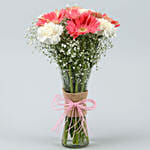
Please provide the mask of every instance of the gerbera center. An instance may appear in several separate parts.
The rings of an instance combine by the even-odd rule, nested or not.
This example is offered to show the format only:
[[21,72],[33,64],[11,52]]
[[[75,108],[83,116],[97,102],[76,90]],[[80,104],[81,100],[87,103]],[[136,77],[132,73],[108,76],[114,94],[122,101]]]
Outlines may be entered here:
[[87,29],[83,27],[82,26],[79,30],[79,32],[83,32],[87,31]]

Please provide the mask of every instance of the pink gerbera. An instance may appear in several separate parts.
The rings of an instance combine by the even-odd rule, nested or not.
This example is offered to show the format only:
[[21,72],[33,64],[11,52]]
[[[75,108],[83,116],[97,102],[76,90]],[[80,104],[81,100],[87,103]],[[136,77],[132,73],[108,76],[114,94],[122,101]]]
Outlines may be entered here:
[[60,13],[57,9],[56,11],[45,14],[40,18],[39,19],[37,23],[35,24],[38,26],[42,26],[46,23],[53,22],[53,23],[58,24],[63,20],[66,13],[66,11],[67,10],[64,9],[60,10]]
[[66,11],[66,18],[70,19],[74,19],[80,16],[79,7],[70,7],[72,8],[67,8]]
[[82,35],[88,33],[95,33],[95,32],[100,30],[99,27],[100,23],[95,17],[90,14],[92,13],[86,12],[84,13],[82,13],[81,16],[78,17],[74,19],[68,20],[67,23],[66,29],[67,29],[69,34],[72,36],[73,36],[74,39],[78,37],[80,35]]

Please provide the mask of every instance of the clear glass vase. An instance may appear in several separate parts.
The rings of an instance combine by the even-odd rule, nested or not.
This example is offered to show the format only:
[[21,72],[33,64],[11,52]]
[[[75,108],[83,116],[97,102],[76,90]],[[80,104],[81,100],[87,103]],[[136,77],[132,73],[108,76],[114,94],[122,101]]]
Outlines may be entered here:
[[[63,134],[62,141],[63,146],[73,148],[79,148],[87,146],[89,143],[89,139],[88,134],[87,136],[83,130],[82,128],[80,132],[77,131],[77,130],[80,125],[81,125],[81,120],[80,122],[78,117],[67,117],[66,115],[65,122],[64,130]],[[70,122],[72,122],[72,126],[75,125],[72,129],[68,131],[69,126]],[[86,131],[87,133],[87,130],[86,121],[84,124]],[[86,120],[86,117],[85,118]]]
[[[83,123],[81,127],[81,122],[82,124],[80,117],[77,116],[75,117],[66,116],[65,118],[65,122],[63,134],[62,141],[63,146],[73,148],[78,148],[87,146],[89,144],[89,140],[86,121],[86,116],[84,116],[84,130],[83,127]],[[63,87],[65,91],[65,92],[72,93],[79,93],[87,91],[87,85],[91,70],[85,70],[79,73],[79,72],[77,73],[70,65],[67,70],[61,70],[62,77],[63,83]],[[71,130],[70,128],[71,125]],[[86,129],[86,133],[85,131]]]

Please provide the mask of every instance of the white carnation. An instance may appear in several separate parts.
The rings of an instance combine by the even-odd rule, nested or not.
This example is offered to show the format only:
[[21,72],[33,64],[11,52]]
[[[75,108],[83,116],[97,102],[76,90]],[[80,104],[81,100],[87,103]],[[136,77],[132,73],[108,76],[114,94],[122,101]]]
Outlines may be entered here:
[[79,9],[79,12],[82,13],[90,11],[95,12],[94,10],[88,9],[81,9],[83,8]]
[[96,32],[100,35],[103,35],[107,37],[111,37],[115,36],[115,33],[116,31],[113,24],[112,24],[107,20],[103,18],[97,20],[100,22],[100,26],[99,27],[101,31]]
[[79,9],[80,14],[81,13],[88,12],[90,10],[86,9]]
[[44,26],[38,28],[37,34],[37,38],[40,42],[50,44],[57,44],[60,40],[60,35],[62,34],[63,30],[63,26],[61,25],[55,24],[51,22],[49,23],[44,24]]

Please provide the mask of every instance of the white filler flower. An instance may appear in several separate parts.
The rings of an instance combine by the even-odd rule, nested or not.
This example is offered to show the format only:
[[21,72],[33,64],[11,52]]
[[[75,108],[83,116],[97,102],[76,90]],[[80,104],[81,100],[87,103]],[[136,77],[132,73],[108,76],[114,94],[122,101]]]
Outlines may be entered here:
[[101,31],[98,31],[99,36],[100,35],[103,35],[107,37],[111,37],[115,36],[115,33],[116,31],[113,24],[112,24],[107,20],[103,18],[97,20],[101,21],[100,22],[100,26],[99,27]]
[[37,34],[37,38],[40,42],[50,44],[57,44],[60,40],[60,35],[62,34],[63,30],[63,26],[61,25],[55,24],[51,22],[49,23],[44,24],[44,26],[38,28]]

